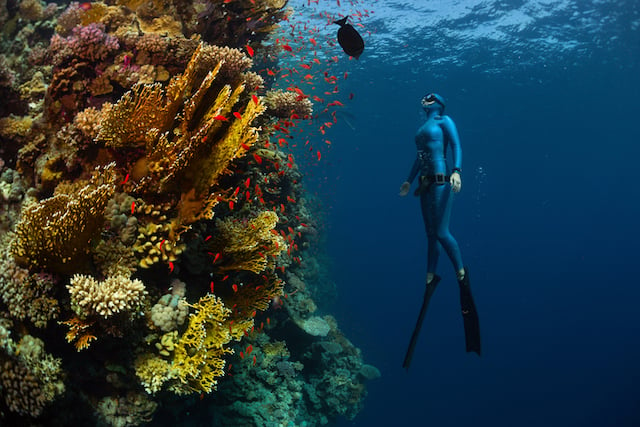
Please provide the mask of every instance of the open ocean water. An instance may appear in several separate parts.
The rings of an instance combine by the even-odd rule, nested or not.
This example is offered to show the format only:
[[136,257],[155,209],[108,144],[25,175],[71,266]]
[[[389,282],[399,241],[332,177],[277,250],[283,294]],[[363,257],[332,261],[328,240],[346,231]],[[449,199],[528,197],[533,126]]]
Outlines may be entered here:
[[[354,94],[344,109],[344,119],[331,129],[332,149],[308,185],[318,187],[328,211],[328,250],[338,291],[334,310],[344,332],[361,349],[366,360],[380,368],[383,377],[369,383],[369,394],[362,412],[348,426],[416,425],[421,426],[640,426],[640,324],[639,320],[640,282],[637,275],[640,205],[637,171],[640,154],[640,4],[636,1],[489,1],[379,1],[368,5],[375,13],[363,21],[367,47],[361,58],[342,65],[350,73],[340,90]],[[433,296],[409,373],[400,366],[422,301],[426,269],[426,239],[417,198],[397,194],[415,158],[414,134],[424,119],[419,102],[424,93],[439,92],[447,101],[446,113],[456,122],[463,146],[462,192],[455,196],[451,229],[460,244],[480,316],[483,344],[482,357],[466,353],[455,276],[447,256],[441,254],[438,272],[444,278]],[[291,2],[309,11],[306,1]]]

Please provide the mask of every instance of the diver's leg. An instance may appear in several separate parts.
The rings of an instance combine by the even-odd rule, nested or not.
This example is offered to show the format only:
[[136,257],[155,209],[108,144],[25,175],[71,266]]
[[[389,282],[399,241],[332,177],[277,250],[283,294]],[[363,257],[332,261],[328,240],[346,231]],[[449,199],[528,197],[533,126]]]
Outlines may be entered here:
[[435,214],[435,231],[437,235],[437,239],[440,243],[450,259],[456,271],[458,278],[464,275],[464,266],[460,248],[457,242],[451,233],[449,227],[453,199],[450,185],[436,185],[434,189],[434,199],[436,203],[434,204]]
[[431,282],[435,276],[441,246],[438,241],[437,234],[437,212],[433,197],[433,184],[427,190],[422,192],[420,196],[422,214],[428,241],[427,272],[427,283]]

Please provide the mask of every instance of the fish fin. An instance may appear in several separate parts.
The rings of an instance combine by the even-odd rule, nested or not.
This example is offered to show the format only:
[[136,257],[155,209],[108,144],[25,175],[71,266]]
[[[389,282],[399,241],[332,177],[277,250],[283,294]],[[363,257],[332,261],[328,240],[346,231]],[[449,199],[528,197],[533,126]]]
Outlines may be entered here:
[[345,17],[332,23],[337,24],[341,26],[345,25],[348,18],[348,16]]

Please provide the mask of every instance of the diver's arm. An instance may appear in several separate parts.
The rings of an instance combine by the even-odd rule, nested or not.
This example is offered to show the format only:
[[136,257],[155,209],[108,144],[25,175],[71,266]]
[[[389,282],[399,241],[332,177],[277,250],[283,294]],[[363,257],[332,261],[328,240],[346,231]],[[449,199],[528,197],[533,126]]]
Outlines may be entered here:
[[421,163],[420,158],[421,157],[417,156],[408,177],[406,181],[401,185],[399,195],[402,196],[406,196],[410,189],[411,183],[415,178],[421,168]]
[[450,179],[450,183],[452,187],[452,191],[456,193],[460,191],[461,187],[461,177],[462,155],[462,150],[460,141],[456,126],[452,119],[448,116],[442,116],[442,127],[445,132],[446,137],[451,147],[452,155],[452,171]]
[[419,155],[418,155],[415,160],[406,182],[412,183],[415,178],[420,170],[421,168],[421,160]]

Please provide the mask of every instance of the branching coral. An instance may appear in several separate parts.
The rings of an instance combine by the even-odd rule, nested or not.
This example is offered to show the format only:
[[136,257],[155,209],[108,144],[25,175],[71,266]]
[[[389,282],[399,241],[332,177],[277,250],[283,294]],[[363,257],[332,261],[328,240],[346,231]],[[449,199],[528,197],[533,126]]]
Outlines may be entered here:
[[35,204],[28,205],[23,208],[21,221],[16,225],[16,237],[12,243],[11,250],[17,261],[25,266],[42,268],[56,272],[73,272],[84,266],[88,260],[90,241],[99,235],[102,228],[104,210],[115,189],[114,176],[110,167],[97,172],[93,179],[73,194],[61,193]]
[[68,343],[75,341],[74,345],[78,352],[89,347],[91,342],[98,338],[91,332],[91,328],[95,321],[89,321],[85,319],[82,319],[77,316],[65,321],[61,321],[58,323],[68,326],[69,330],[65,337]]
[[298,93],[290,91],[284,91],[279,89],[268,91],[264,99],[268,109],[267,112],[275,117],[288,119],[293,116],[297,116],[301,118],[310,117],[313,113],[313,104],[308,98],[301,96]]
[[90,24],[86,26],[78,26],[73,28],[70,36],[65,38],[56,34],[52,37],[50,47],[53,57],[53,65],[59,65],[72,57],[93,62],[101,61],[114,52],[119,48],[118,40],[113,36],[106,34],[104,25],[98,24]]
[[99,282],[90,276],[76,274],[71,279],[70,283],[67,287],[70,293],[72,306],[78,315],[82,317],[88,317],[96,315],[106,318],[122,313],[129,313],[135,315],[142,305],[147,294],[143,283],[136,279],[132,280],[125,276],[118,276],[110,277],[101,282]]

